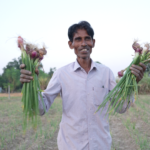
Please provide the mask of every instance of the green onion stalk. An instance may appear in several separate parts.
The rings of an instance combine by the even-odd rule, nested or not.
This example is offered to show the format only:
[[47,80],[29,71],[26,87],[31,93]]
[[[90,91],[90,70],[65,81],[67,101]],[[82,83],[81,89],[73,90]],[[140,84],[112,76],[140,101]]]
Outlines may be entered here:
[[[137,99],[138,91],[138,87],[136,79],[136,76],[131,72],[130,68],[133,64],[139,66],[139,64],[140,62],[146,65],[146,64],[150,62],[150,46],[148,43],[146,44],[144,50],[136,40],[131,47],[135,50],[135,56],[133,60],[129,66],[125,69],[117,73],[120,78],[119,82],[116,85],[113,90],[109,92],[106,96],[104,100],[101,104],[96,111],[96,112],[100,110],[100,108],[102,112],[107,103],[109,103],[107,111],[108,114],[110,114],[113,112],[114,115],[116,113],[114,112],[121,110],[125,101],[128,101],[127,106],[128,109],[128,105],[129,107],[131,97],[134,95],[134,99],[136,100]],[[123,72],[125,72],[124,76],[123,73]]]
[[40,88],[40,86],[37,74],[35,73],[35,69],[38,68],[39,65],[41,60],[43,59],[43,55],[47,54],[45,48],[41,49],[39,49],[35,46],[34,45],[25,43],[25,42],[22,37],[19,36],[18,39],[18,46],[21,50],[22,54],[21,55],[22,59],[22,63],[25,64],[25,69],[31,72],[32,74],[33,80],[32,80],[28,83],[25,82],[23,85],[22,92],[22,100],[21,100],[23,104],[23,129],[26,130],[28,124],[31,123],[34,129],[36,129],[40,120],[38,119],[39,113],[39,102],[38,97],[40,96],[42,100],[43,104],[43,106],[45,106],[43,100],[41,93],[42,91]]

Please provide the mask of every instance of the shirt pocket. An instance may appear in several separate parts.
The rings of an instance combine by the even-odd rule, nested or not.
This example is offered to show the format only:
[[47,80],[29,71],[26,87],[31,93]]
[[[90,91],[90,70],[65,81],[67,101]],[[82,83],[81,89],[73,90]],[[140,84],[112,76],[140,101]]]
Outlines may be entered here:
[[106,97],[108,93],[108,89],[106,88],[103,87],[105,86],[100,86],[102,85],[93,87],[93,96],[94,102],[93,100],[94,105],[98,106],[101,105],[101,104],[104,100]]
[[[108,93],[108,89],[103,87],[104,86],[95,86],[97,87],[93,87],[93,102],[95,107],[95,111],[97,111],[98,108],[102,103],[106,97]],[[108,122],[106,118],[108,117],[107,115],[108,105],[109,107],[109,102],[107,102],[105,106],[103,108],[99,109],[99,111],[97,113],[97,119],[98,123],[100,121],[99,118],[100,117],[102,117],[103,121],[107,123],[105,124],[108,125]]]

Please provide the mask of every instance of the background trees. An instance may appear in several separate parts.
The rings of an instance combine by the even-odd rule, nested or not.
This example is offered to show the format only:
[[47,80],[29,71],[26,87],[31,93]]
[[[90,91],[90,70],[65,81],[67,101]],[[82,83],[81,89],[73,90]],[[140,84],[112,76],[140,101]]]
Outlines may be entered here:
[[[3,68],[3,72],[1,76],[0,74],[0,87],[2,87],[3,91],[3,92],[7,92],[8,86],[9,84],[10,88],[10,91],[13,92],[20,92],[22,88],[22,84],[19,79],[20,79],[20,65],[22,62],[21,57],[17,58],[19,59],[14,59],[7,64],[6,67]],[[56,69],[57,68],[50,68],[50,71],[47,73],[46,74],[43,70],[43,68],[42,64],[40,64],[39,69],[39,74],[38,76],[42,91],[43,90],[47,87],[47,85],[53,74]]]
[[[0,87],[2,87],[3,91],[3,92],[7,92],[8,86],[9,84],[10,88],[10,91],[13,92],[21,92],[22,86],[22,85],[19,79],[20,79],[20,64],[22,63],[21,58],[22,57],[18,57],[20,58],[14,59],[7,64],[6,67],[3,68],[3,72],[1,76],[0,74]],[[56,70],[56,68],[50,68],[49,72],[47,73],[43,71],[43,67],[42,64],[40,64],[39,69],[39,74],[38,76],[40,84],[42,90],[45,90],[49,81],[51,78],[53,74]],[[144,76],[142,80],[143,81],[140,81],[138,85],[140,94],[141,93],[150,93],[150,62],[147,66],[147,68]],[[97,61],[95,61],[98,63],[101,63]]]

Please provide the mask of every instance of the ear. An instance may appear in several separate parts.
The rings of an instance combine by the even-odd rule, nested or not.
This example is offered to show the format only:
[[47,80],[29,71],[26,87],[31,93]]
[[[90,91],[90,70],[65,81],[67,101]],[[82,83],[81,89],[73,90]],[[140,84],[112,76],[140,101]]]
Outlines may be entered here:
[[73,49],[73,45],[71,44],[74,44],[70,41],[68,41],[68,46],[69,44],[70,49]]
[[95,39],[93,39],[93,47],[92,48],[96,47],[95,46]]

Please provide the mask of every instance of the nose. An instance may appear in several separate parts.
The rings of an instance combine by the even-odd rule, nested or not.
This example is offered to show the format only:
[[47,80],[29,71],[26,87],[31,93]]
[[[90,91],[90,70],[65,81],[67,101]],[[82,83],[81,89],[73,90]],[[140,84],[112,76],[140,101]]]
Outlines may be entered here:
[[85,40],[82,41],[82,46],[86,46],[87,44]]

